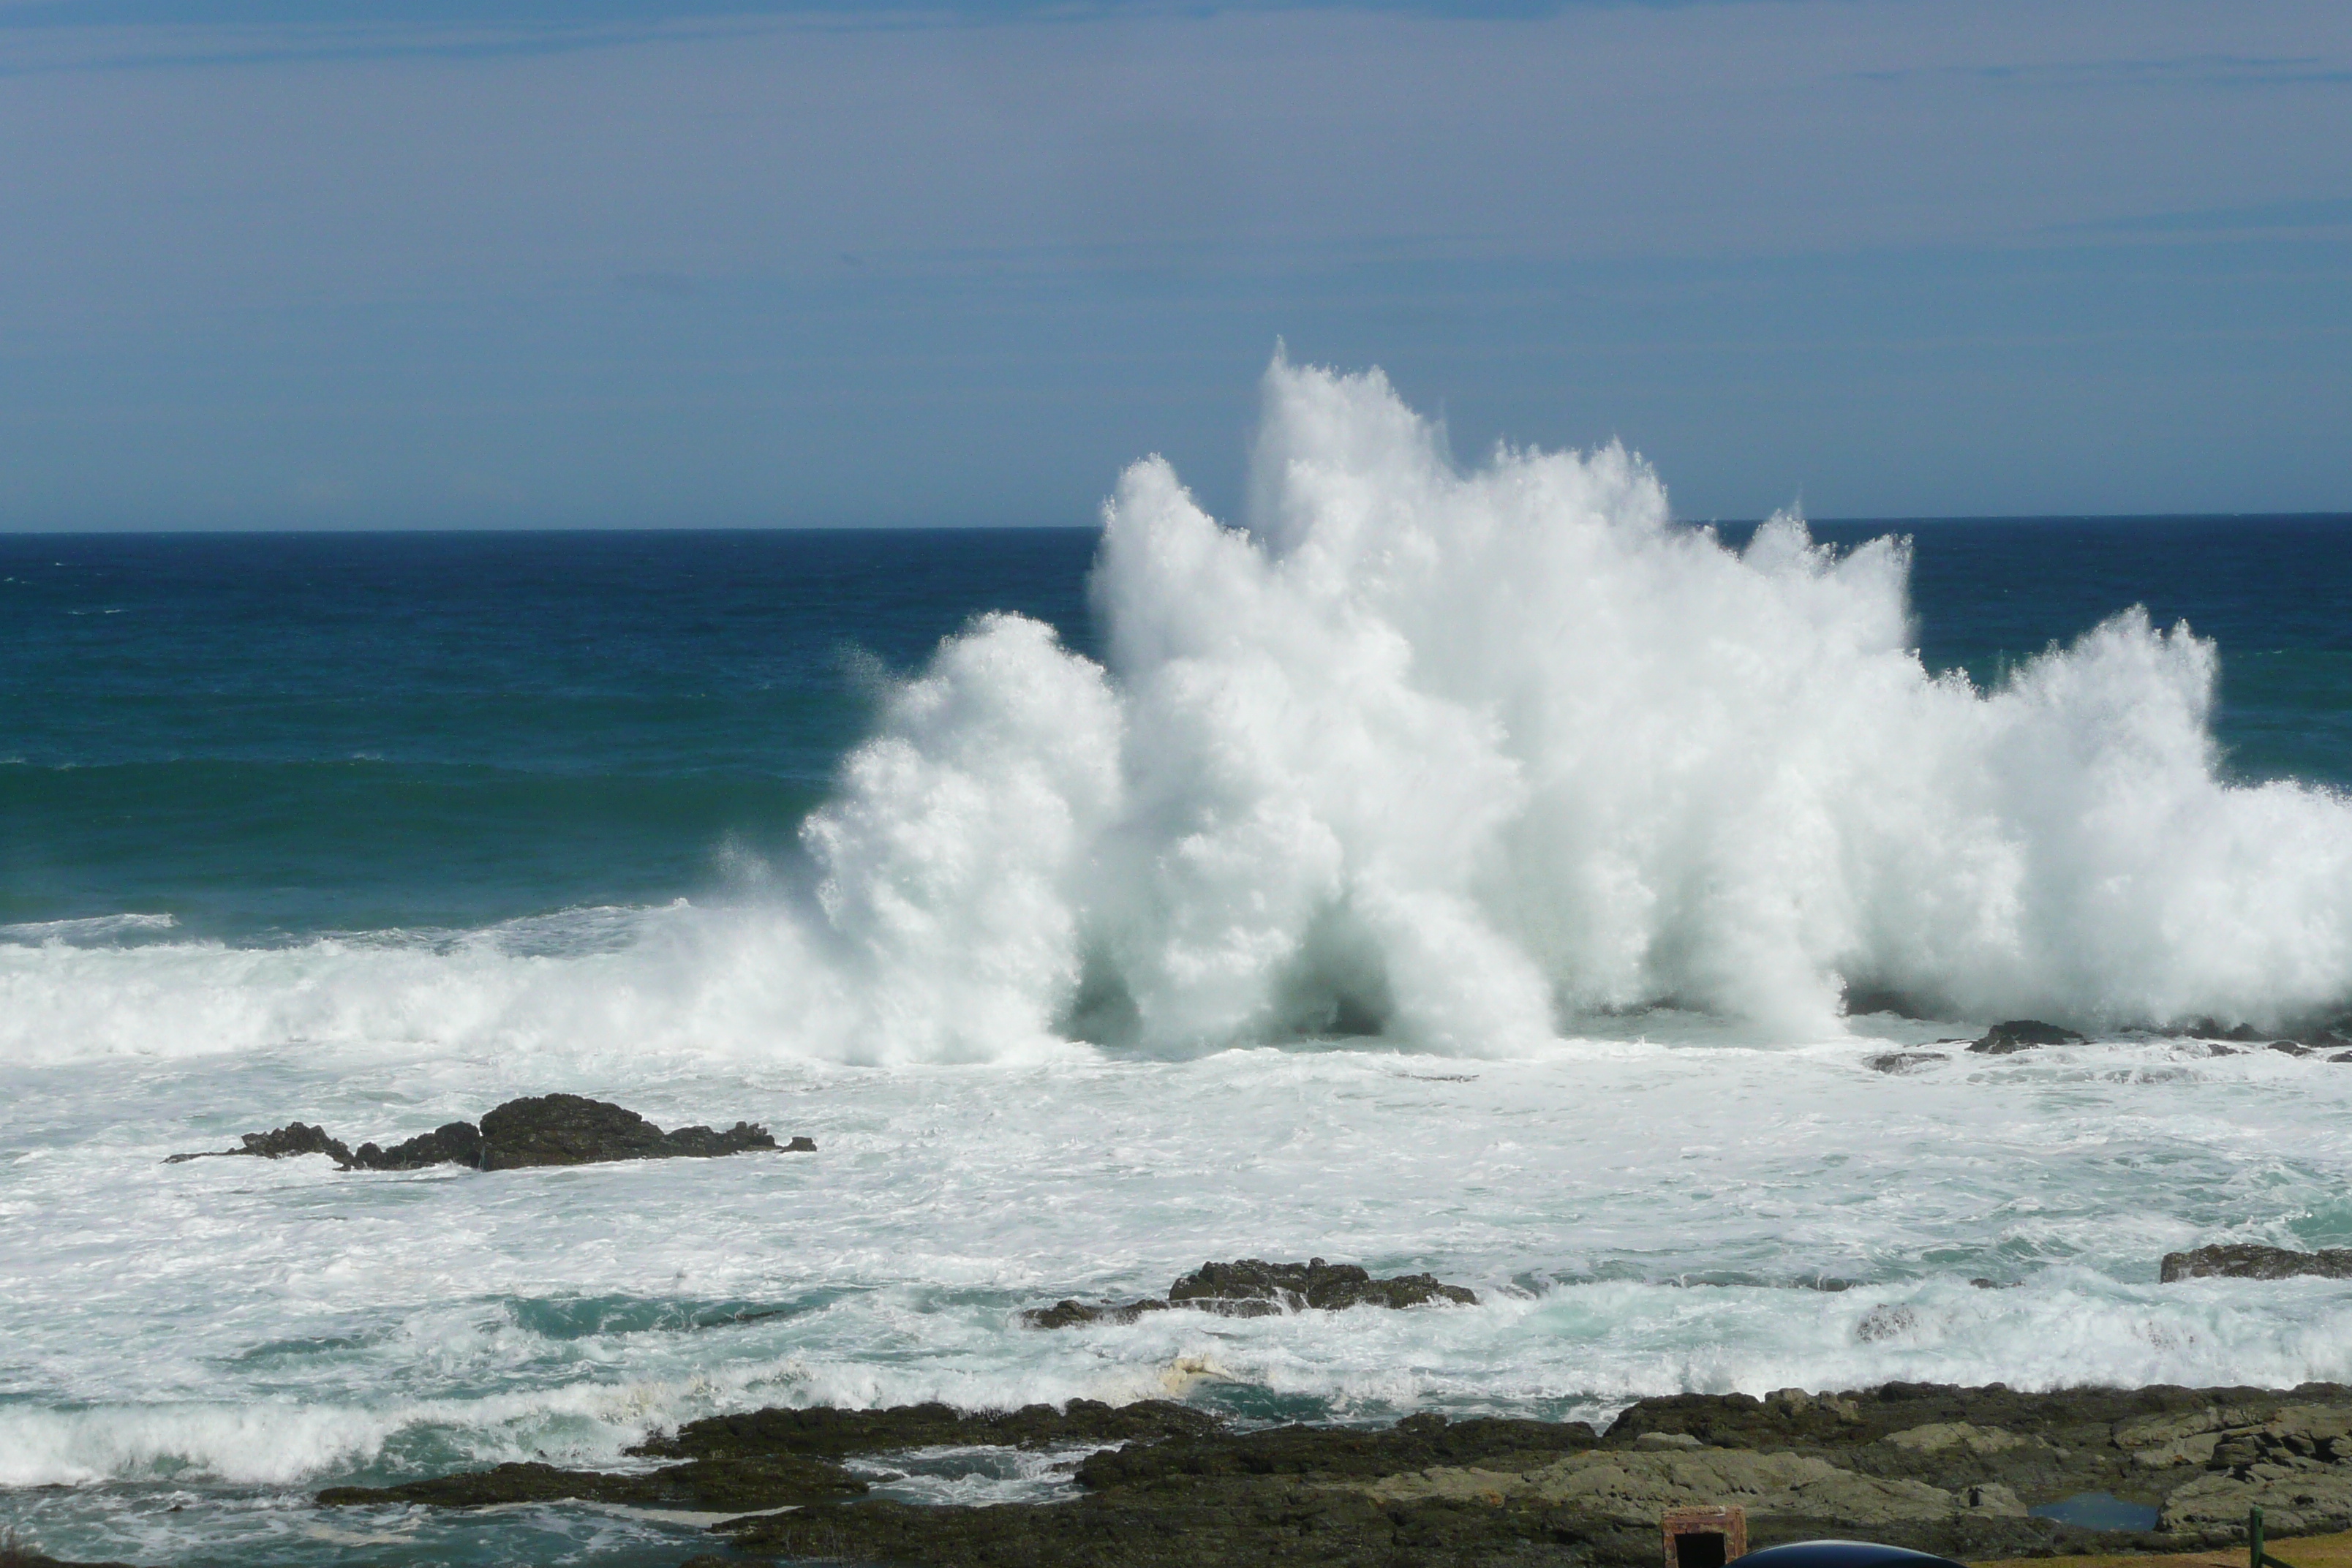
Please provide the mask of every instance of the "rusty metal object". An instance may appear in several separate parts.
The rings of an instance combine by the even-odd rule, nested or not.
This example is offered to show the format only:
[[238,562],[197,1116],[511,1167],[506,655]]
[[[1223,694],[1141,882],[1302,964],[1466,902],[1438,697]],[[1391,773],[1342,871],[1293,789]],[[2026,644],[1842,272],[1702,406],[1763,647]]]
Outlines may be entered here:
[[1748,1552],[1748,1528],[1743,1507],[1687,1507],[1664,1511],[1662,1521],[1665,1568],[1718,1568]]

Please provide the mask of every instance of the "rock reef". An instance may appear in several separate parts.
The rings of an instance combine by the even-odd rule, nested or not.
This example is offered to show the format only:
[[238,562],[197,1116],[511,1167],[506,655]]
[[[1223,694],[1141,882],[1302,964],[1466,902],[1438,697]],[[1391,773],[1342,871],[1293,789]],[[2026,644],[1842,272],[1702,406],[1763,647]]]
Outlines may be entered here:
[[2255,1244],[2216,1244],[2190,1250],[2166,1254],[2160,1261],[2159,1281],[2165,1283],[2208,1277],[2271,1280],[2307,1276],[2332,1279],[2352,1279],[2352,1249],[2329,1249],[2304,1252]]
[[[723,1131],[699,1125],[667,1131],[624,1107],[575,1095],[560,1093],[508,1100],[483,1116],[480,1125],[457,1121],[390,1147],[366,1142],[356,1152],[321,1129],[297,1121],[272,1131],[245,1134],[239,1148],[171,1155],[165,1164],[203,1158],[247,1156],[275,1159],[310,1153],[326,1154],[345,1169],[399,1171],[454,1163],[488,1171],[651,1159],[714,1157],[755,1151],[778,1151],[780,1146],[764,1127],[742,1121]],[[781,1152],[814,1152],[815,1144],[807,1137],[794,1137]]]
[[1126,1303],[1089,1304],[1067,1298],[1049,1307],[1024,1310],[1020,1321],[1033,1329],[1055,1329],[1098,1322],[1129,1323],[1148,1312],[1186,1309],[1237,1317],[1267,1316],[1312,1309],[1336,1310],[1370,1304],[1395,1309],[1435,1303],[1475,1305],[1478,1298],[1467,1288],[1446,1284],[1425,1273],[1375,1279],[1361,1266],[1330,1264],[1318,1257],[1305,1263],[1243,1259],[1225,1263],[1211,1261],[1172,1283],[1164,1299],[1147,1298]]
[[[1234,1563],[1486,1568],[1538,1558],[1586,1568],[1654,1568],[1664,1509],[1735,1503],[1748,1511],[1751,1545],[1852,1534],[1964,1559],[2213,1548],[2235,1542],[2250,1505],[2263,1506],[2275,1534],[2352,1525],[2352,1389],[2315,1384],[2294,1390],[2150,1388],[2023,1394],[2005,1388],[1890,1384],[1868,1392],[1673,1396],[1637,1402],[1601,1435],[1583,1424],[1415,1415],[1385,1428],[1283,1426],[1245,1431],[1181,1404],[1034,1405],[1004,1415],[964,1414],[937,1404],[875,1411],[771,1410],[695,1422],[632,1452],[677,1462],[646,1474],[604,1475],[521,1464],[393,1489],[335,1489],[322,1504],[409,1502],[451,1507],[563,1498],[744,1512],[711,1526],[739,1554],[974,1568],[1016,1563],[1044,1568],[1201,1568]],[[841,1459],[944,1446],[1097,1446],[1074,1468],[1075,1499],[1045,1502],[921,1506],[871,1496]],[[2033,1512],[2102,1493],[2159,1519],[2157,1530],[2095,1531]]]

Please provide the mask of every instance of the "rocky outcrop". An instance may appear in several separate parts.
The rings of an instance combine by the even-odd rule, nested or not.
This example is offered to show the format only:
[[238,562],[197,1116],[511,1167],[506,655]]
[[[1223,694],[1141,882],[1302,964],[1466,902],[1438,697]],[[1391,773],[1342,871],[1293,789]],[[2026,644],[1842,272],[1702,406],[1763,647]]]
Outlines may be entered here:
[[246,1156],[274,1159],[313,1153],[324,1154],[347,1166],[352,1162],[352,1151],[343,1142],[330,1136],[322,1128],[297,1121],[269,1131],[244,1134],[239,1148],[174,1154],[166,1158],[164,1163],[176,1163],[203,1158]]
[[2083,1042],[2085,1037],[2076,1032],[2038,1020],[2018,1019],[1994,1024],[1985,1035],[1966,1047],[1971,1054],[2005,1055],[2042,1047]]
[[2333,1279],[2352,1279],[2352,1249],[2326,1249],[2305,1252],[2254,1244],[2217,1244],[2191,1250],[2167,1254],[2160,1262],[2160,1282],[2168,1283],[2200,1278],[2221,1278],[2273,1280],[2305,1276]]
[[483,1170],[573,1165],[628,1160],[720,1156],[753,1150],[774,1150],[778,1146],[766,1130],[742,1121],[722,1133],[700,1125],[668,1132],[617,1104],[562,1093],[509,1100],[482,1117],[480,1163]]
[[445,1124],[432,1132],[413,1137],[385,1151],[373,1142],[364,1143],[344,1162],[347,1165],[373,1170],[411,1170],[449,1163],[479,1167],[483,1142],[479,1130],[471,1122],[458,1121]]
[[2293,1405],[2263,1412],[2242,1406],[2213,1408],[2169,1437],[2166,1447],[2184,1453],[2191,1464],[2202,1451],[2202,1472],[2169,1491],[2162,1506],[2161,1529],[2184,1533],[2220,1532],[2243,1523],[2250,1507],[2263,1507],[2268,1529],[2278,1534],[2337,1531],[2352,1525],[2352,1404]]
[[1948,1053],[1918,1049],[1908,1049],[1876,1054],[1865,1058],[1865,1065],[1876,1072],[1900,1075],[1920,1070],[1933,1064],[1950,1059]]
[[1102,1322],[1130,1323],[1145,1313],[1184,1308],[1236,1317],[1274,1315],[1313,1309],[1333,1310],[1370,1304],[1394,1309],[1436,1303],[1476,1305],[1478,1297],[1467,1288],[1445,1284],[1427,1273],[1376,1279],[1360,1266],[1329,1264],[1318,1257],[1305,1263],[1273,1263],[1259,1259],[1208,1263],[1173,1282],[1164,1300],[1143,1299],[1125,1303],[1089,1304],[1067,1298],[1047,1308],[1024,1310],[1019,1316],[1026,1327],[1054,1329]]
[[[485,1115],[480,1125],[457,1121],[385,1149],[367,1142],[355,1152],[320,1129],[297,1121],[269,1132],[246,1134],[242,1148],[169,1156],[166,1164],[215,1156],[248,1155],[273,1159],[309,1153],[327,1154],[345,1169],[402,1171],[451,1163],[488,1170],[570,1165],[632,1160],[721,1156],[753,1151],[778,1151],[779,1145],[764,1127],[740,1121],[724,1131],[699,1125],[667,1132],[624,1106],[561,1093],[507,1101]],[[813,1140],[796,1135],[782,1152],[815,1152]]]

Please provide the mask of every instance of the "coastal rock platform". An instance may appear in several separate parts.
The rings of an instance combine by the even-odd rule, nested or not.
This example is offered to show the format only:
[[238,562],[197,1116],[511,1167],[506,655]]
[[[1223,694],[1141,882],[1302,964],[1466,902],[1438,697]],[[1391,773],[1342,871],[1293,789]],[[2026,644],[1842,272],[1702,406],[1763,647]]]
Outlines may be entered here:
[[[1385,1428],[1297,1425],[1244,1429],[1191,1406],[1160,1401],[970,1415],[934,1404],[875,1411],[775,1409],[694,1422],[635,1451],[679,1464],[620,1477],[524,1464],[385,1489],[337,1489],[320,1496],[326,1505],[416,1503],[451,1507],[563,1497],[744,1512],[710,1527],[740,1556],[974,1567],[1015,1562],[1047,1568],[1200,1568],[1230,1563],[1478,1568],[1537,1560],[1599,1568],[1654,1568],[1661,1511],[1700,1503],[1743,1506],[1754,1546],[1825,1536],[1857,1536],[1969,1560],[2212,1550],[2236,1542],[2249,1506],[2263,1506],[2277,1535],[2352,1527],[2352,1389],[2325,1384],[2283,1391],[2165,1387],[2023,1394],[2004,1388],[1893,1384],[1864,1392],[1668,1396],[1633,1404],[1601,1435],[1583,1424],[1415,1415]],[[931,1507],[872,1496],[841,1460],[940,1446],[1099,1447],[1075,1465],[1068,1500]],[[2155,1530],[2093,1530],[2067,1521],[2068,1503],[2095,1494],[2153,1512]]]

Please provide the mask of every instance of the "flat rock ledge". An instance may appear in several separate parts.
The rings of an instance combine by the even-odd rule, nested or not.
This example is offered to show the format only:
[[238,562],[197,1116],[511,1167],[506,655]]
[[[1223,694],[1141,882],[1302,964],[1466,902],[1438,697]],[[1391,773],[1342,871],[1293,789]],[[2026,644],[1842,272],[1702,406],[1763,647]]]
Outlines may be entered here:
[[2164,1255],[2160,1266],[2160,1282],[2167,1283],[2202,1278],[2221,1278],[2273,1280],[2306,1276],[2331,1279],[2352,1279],[2352,1249],[2326,1249],[2305,1252],[2255,1244],[2220,1244]]
[[1099,1322],[1131,1323],[1147,1312],[1192,1309],[1236,1317],[1268,1316],[1313,1309],[1337,1310],[1368,1304],[1395,1309],[1435,1303],[1477,1305],[1477,1296],[1467,1288],[1443,1283],[1427,1273],[1376,1279],[1358,1265],[1333,1265],[1318,1257],[1304,1263],[1242,1259],[1231,1262],[1210,1261],[1174,1282],[1164,1298],[1091,1304],[1066,1298],[1050,1307],[1023,1310],[1019,1319],[1028,1328],[1056,1329]]
[[[2278,1537],[2352,1525],[2352,1389],[2322,1384],[2294,1389],[2087,1389],[2027,1395],[2006,1388],[1890,1384],[1869,1391],[1665,1396],[1633,1405],[1602,1435],[1580,1423],[1414,1415],[1388,1427],[1283,1426],[1243,1431],[1204,1412],[1165,1401],[967,1415],[937,1404],[876,1411],[770,1410],[694,1422],[633,1451],[667,1467],[614,1476],[523,1464],[389,1489],[336,1489],[320,1495],[324,1505],[408,1503],[456,1508],[562,1498],[742,1513],[710,1526],[730,1557],[905,1563],[929,1568],[1198,1568],[1266,1562],[1288,1568],[1496,1568],[1538,1561],[1581,1568],[1655,1568],[1660,1512],[1670,1507],[1732,1503],[1747,1509],[1752,1545],[1855,1534],[1965,1561],[2090,1552],[2185,1552],[2237,1545],[2249,1505],[2261,1505]],[[1075,1498],[1053,1501],[920,1507],[871,1496],[842,1459],[950,1445],[1097,1448],[1075,1464]],[[2094,1531],[2031,1511],[2097,1492],[2159,1511],[2155,1531]]]
[[699,1125],[667,1131],[624,1107],[575,1095],[560,1093],[509,1100],[484,1115],[479,1125],[458,1121],[389,1147],[365,1142],[355,1151],[320,1128],[297,1121],[267,1132],[245,1134],[238,1148],[171,1155],[165,1164],[212,1157],[279,1158],[324,1153],[344,1169],[398,1171],[452,1163],[488,1171],[652,1159],[721,1156],[753,1151],[814,1152],[814,1141],[798,1136],[781,1147],[765,1127],[742,1121],[723,1131]]

